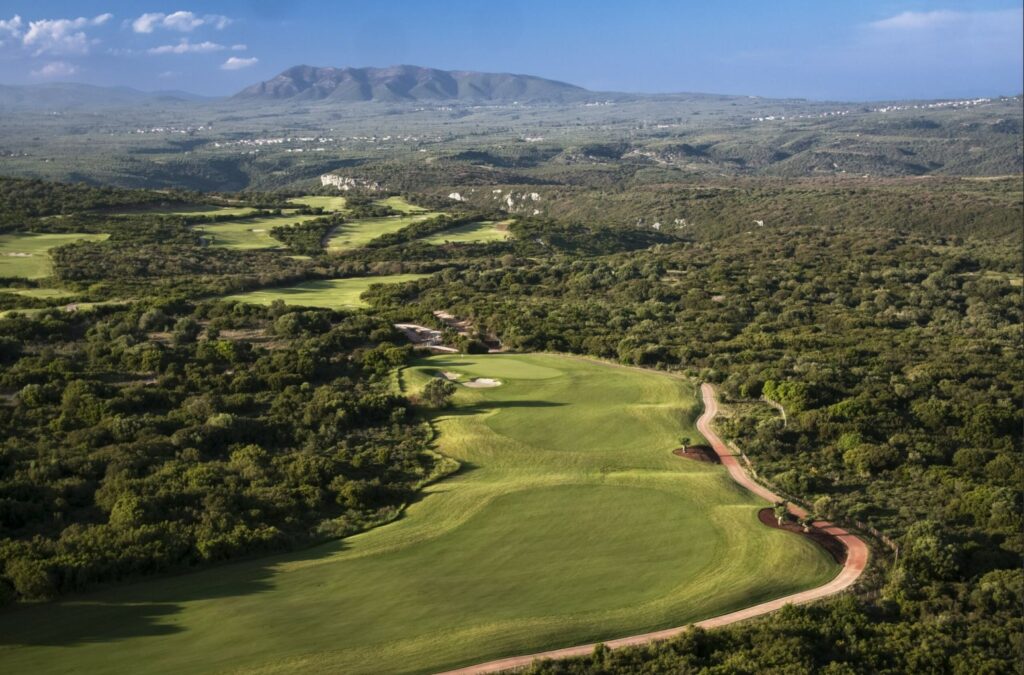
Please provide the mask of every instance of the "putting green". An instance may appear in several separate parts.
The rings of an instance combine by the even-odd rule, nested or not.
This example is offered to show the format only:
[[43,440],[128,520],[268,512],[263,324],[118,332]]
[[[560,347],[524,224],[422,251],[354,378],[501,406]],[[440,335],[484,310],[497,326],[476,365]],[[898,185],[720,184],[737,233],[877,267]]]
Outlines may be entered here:
[[507,220],[503,221],[484,221],[458,226],[429,236],[422,239],[425,243],[438,245],[449,243],[483,243],[495,241],[503,241],[509,238],[508,226],[512,221]]
[[430,276],[425,274],[401,274],[395,275],[307,281],[292,286],[267,289],[227,296],[225,300],[232,300],[255,304],[268,305],[278,299],[289,305],[335,309],[350,309],[370,306],[359,297],[372,285],[403,283]]
[[108,234],[69,233],[59,234],[36,233],[17,233],[0,235],[0,277],[18,277],[32,279],[49,277],[52,273],[51,260],[47,252],[53,248],[81,241],[102,241],[108,238]]
[[243,250],[250,249],[280,248],[285,246],[282,242],[272,237],[270,233],[274,227],[294,225],[306,221],[313,220],[317,216],[292,214],[233,221],[227,221],[193,226],[208,241],[209,245]]
[[412,215],[392,216],[354,220],[337,226],[328,234],[325,248],[330,252],[334,252],[358,248],[364,246],[381,235],[396,232],[414,223],[433,217],[437,213],[427,212],[422,212]]
[[680,459],[670,454],[682,435],[698,436],[692,425],[694,390],[689,383],[663,375],[551,355],[489,355],[477,357],[430,357],[402,373],[407,389],[417,390],[440,370],[502,381],[493,389],[458,388],[456,407],[436,417],[439,450],[463,462],[462,472],[427,488],[402,519],[346,540],[303,551],[100,591],[60,603],[0,612],[0,662],[8,672],[173,673],[428,672],[489,659],[682,624],[823,584],[839,570],[829,556],[800,536],[762,526],[755,517],[761,502],[732,482],[721,467]]

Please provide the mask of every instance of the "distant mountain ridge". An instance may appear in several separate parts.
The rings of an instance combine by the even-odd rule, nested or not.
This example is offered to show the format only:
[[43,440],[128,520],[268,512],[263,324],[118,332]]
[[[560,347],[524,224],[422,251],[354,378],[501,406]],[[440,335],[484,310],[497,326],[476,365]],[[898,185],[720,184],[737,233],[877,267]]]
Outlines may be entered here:
[[466,71],[450,71],[406,65],[383,68],[341,68],[301,65],[287,69],[272,79],[255,84],[237,93],[235,99],[357,102],[362,101],[400,102],[405,101],[482,101],[566,102],[583,100],[592,97],[594,93],[575,85],[528,75]]
[[108,108],[155,104],[161,105],[205,101],[209,98],[181,91],[167,91],[145,92],[127,87],[108,87],[84,84],[58,82],[29,85],[0,85],[0,109],[55,110],[82,108]]

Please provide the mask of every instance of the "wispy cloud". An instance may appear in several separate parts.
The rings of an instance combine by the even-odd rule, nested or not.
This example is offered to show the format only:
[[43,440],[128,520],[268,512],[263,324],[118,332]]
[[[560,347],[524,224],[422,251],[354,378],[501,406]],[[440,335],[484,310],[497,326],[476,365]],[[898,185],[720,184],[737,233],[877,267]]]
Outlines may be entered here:
[[31,72],[33,76],[46,78],[63,77],[72,76],[78,72],[78,67],[63,61],[55,61],[45,64],[40,68]]
[[932,63],[936,68],[969,57],[976,67],[982,63],[991,63],[1021,57],[1021,25],[1024,20],[1024,10],[1019,9],[988,11],[962,11],[940,10],[915,12],[909,11],[866,24],[860,35],[861,45],[866,52],[888,60],[897,55],[901,66],[909,62]]
[[102,25],[108,22],[114,15],[106,13],[92,18],[81,17],[73,19],[45,19],[29,22],[28,27],[22,38],[22,42],[25,47],[34,49],[36,55],[47,53],[62,54],[86,54],[95,40],[90,40],[83,29]]
[[1019,33],[1022,14],[1021,9],[1007,9],[1009,10],[961,11],[943,10],[921,11],[907,11],[867,24],[872,31],[883,34],[918,35],[926,36],[938,32],[946,34],[968,34],[975,36],[991,33],[1000,33],[1010,30]]
[[943,10],[921,12],[907,11],[882,20],[869,23],[872,28],[883,30],[915,30],[928,29],[964,21],[969,19],[970,13]]
[[258,62],[258,58],[254,57],[248,58],[241,58],[231,56],[221,65],[221,69],[226,70],[238,70],[249,67],[256,64]]
[[133,31],[137,33],[148,34],[157,29],[163,29],[184,32],[190,32],[202,26],[210,26],[217,30],[222,30],[232,22],[231,18],[221,15],[209,15],[199,16],[190,11],[179,10],[171,13],[144,13],[134,20],[131,24]]
[[185,54],[208,53],[220,51],[227,49],[224,45],[208,41],[197,43],[192,43],[188,39],[184,39],[175,45],[164,45],[148,49],[147,52],[154,55],[171,54]]

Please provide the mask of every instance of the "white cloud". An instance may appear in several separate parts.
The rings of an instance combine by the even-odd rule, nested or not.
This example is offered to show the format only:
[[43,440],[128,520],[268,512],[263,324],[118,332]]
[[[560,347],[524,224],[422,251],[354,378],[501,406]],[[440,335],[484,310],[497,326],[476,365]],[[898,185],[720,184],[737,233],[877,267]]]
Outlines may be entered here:
[[11,19],[7,20],[0,19],[0,36],[6,33],[9,37],[20,38],[21,34],[22,20],[19,15],[14,15]]
[[232,45],[231,50],[234,51],[245,51],[248,49],[247,45],[243,44],[234,44],[236,45]]
[[986,11],[958,11],[944,10],[922,11],[906,11],[896,15],[866,24],[875,35],[908,38],[915,37],[939,44],[946,39],[967,37],[980,44],[990,37],[1002,38],[1008,33],[1019,34],[1021,21],[1024,16],[1021,9]]
[[237,70],[249,67],[256,64],[258,62],[258,58],[254,57],[250,58],[242,58],[231,56],[221,65],[221,69],[226,70]]
[[967,13],[943,10],[921,12],[907,11],[888,18],[870,23],[871,27],[883,30],[911,30],[930,29],[963,21],[970,16]]
[[159,28],[183,32],[190,32],[204,25],[210,26],[217,30],[222,30],[231,23],[231,19],[222,15],[211,15],[199,16],[190,11],[179,10],[168,14],[160,12],[154,13],[144,13],[134,20],[131,25],[134,32],[148,34]]
[[84,54],[88,52],[90,46],[94,41],[90,40],[82,28],[101,26],[109,21],[113,15],[106,13],[90,18],[81,17],[74,19],[46,19],[29,22],[29,27],[22,38],[23,46],[35,48],[35,54],[51,53]]
[[186,11],[177,11],[168,15],[163,19],[162,24],[166,28],[183,32],[190,32],[203,24],[204,20],[196,16],[192,12]]
[[224,45],[208,41],[197,43],[192,43],[187,39],[183,39],[176,45],[164,45],[148,49],[148,53],[153,55],[172,54],[209,53],[227,49]]
[[959,11],[941,10],[917,12],[904,12],[866,25],[859,35],[863,58],[872,56],[891,66],[894,59],[902,66],[931,63],[936,68],[949,68],[958,64],[971,63],[975,69],[994,67],[996,63],[1020,62],[1022,44],[1020,27],[1024,19],[1024,9],[988,11]]
[[63,61],[55,61],[43,65],[40,69],[31,71],[33,76],[48,78],[57,77],[67,77],[75,74],[78,70],[76,66],[67,63]]
[[222,30],[228,26],[233,20],[228,17],[221,15],[205,15],[204,20],[208,25],[212,25],[217,30]]
[[144,13],[132,22],[133,31],[137,33],[152,33],[155,27],[164,19],[166,15],[161,13]]

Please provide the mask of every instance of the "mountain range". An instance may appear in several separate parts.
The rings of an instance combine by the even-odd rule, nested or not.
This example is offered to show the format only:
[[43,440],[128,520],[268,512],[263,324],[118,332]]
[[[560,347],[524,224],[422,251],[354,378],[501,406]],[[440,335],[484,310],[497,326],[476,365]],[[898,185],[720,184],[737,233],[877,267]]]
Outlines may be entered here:
[[596,92],[568,83],[529,75],[470,71],[451,71],[408,65],[379,68],[325,67],[299,65],[287,69],[271,79],[256,83],[228,97],[205,97],[181,91],[146,92],[126,87],[107,87],[75,83],[51,83],[27,85],[0,85],[0,110],[43,110],[102,109],[185,105],[199,103],[224,104],[243,102],[248,104],[290,102],[337,104],[361,102],[410,103],[423,102],[472,104],[494,102],[550,103],[554,104],[605,101],[707,99],[751,102],[757,97],[705,94],[631,94],[611,92]]
[[250,86],[235,95],[235,99],[326,101],[349,102],[372,101],[396,102],[407,101],[480,101],[567,102],[583,100],[593,96],[591,92],[575,85],[528,75],[466,71],[450,71],[406,65],[383,68],[340,68],[300,65],[288,69],[271,79]]

